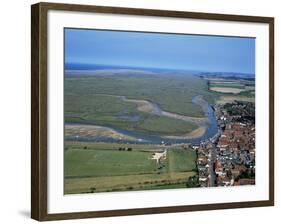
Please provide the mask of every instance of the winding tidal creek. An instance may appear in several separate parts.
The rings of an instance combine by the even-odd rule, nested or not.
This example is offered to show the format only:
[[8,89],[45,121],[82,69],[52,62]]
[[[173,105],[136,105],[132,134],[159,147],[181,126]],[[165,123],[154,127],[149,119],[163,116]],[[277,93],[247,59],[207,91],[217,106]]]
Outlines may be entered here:
[[[127,143],[157,144],[174,144],[187,143],[198,144],[201,142],[211,138],[218,133],[218,129],[217,122],[213,107],[208,102],[204,100],[202,96],[194,96],[192,100],[193,103],[200,106],[204,112],[205,118],[199,118],[182,115],[162,110],[158,104],[145,100],[128,99],[124,96],[113,96],[119,98],[124,101],[134,103],[136,104],[139,111],[148,113],[159,116],[164,116],[185,121],[189,121],[197,124],[198,128],[192,132],[181,136],[164,136],[144,133],[132,130],[126,130],[121,128],[110,126],[103,126],[89,125],[74,123],[65,123],[66,134],[65,137],[66,140],[84,141],[93,141]],[[75,134],[75,128],[78,129],[88,130],[88,135]],[[139,119],[137,116],[131,117],[124,115],[120,115],[121,118],[127,119],[132,121],[136,121]]]

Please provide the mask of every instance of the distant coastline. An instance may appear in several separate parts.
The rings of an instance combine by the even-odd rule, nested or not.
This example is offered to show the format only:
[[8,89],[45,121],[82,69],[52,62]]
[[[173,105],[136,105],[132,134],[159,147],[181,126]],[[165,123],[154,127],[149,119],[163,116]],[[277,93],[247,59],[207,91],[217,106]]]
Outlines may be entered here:
[[67,61],[64,65],[65,75],[74,74],[79,74],[81,75],[86,74],[90,74],[95,71],[116,70],[128,70],[141,71],[145,72],[161,74],[161,73],[166,74],[164,73],[176,72],[180,74],[188,74],[195,75],[203,77],[211,77],[230,78],[228,79],[234,78],[251,79],[251,80],[255,79],[255,74],[253,73],[240,73],[236,72],[216,71],[205,71],[181,69],[168,68],[144,67],[140,67],[121,65],[113,65],[97,64],[75,63],[67,63]]

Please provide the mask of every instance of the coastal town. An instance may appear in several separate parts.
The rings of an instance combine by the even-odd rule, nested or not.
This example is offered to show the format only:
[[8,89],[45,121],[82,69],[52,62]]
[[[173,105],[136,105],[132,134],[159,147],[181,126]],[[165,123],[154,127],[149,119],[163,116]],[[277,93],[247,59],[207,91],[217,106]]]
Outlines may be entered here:
[[82,29],[64,28],[65,55],[63,70],[63,132],[64,195],[71,194],[176,189],[201,187],[203,192],[205,187],[248,185],[255,184],[255,105],[256,87],[255,38],[227,36],[192,34],[140,32],[128,32],[112,30]]
[[197,164],[199,180],[199,187],[226,186],[251,185],[255,184],[255,108],[254,103],[236,101],[233,103],[229,103],[222,105],[218,105],[214,108],[219,128],[219,133],[212,138],[197,145],[193,145],[192,147],[197,153]]

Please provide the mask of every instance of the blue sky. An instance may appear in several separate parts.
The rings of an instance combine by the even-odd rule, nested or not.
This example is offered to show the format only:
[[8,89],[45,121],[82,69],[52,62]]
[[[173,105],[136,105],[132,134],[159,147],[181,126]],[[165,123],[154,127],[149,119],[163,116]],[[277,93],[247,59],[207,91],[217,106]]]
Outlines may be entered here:
[[65,63],[71,63],[94,64],[140,67],[166,68],[171,69],[190,70],[214,72],[215,71],[222,72],[255,73],[255,38],[225,37],[215,36],[193,35],[163,34],[155,33],[129,32],[110,31],[77,29],[71,29],[67,28],[65,31]]

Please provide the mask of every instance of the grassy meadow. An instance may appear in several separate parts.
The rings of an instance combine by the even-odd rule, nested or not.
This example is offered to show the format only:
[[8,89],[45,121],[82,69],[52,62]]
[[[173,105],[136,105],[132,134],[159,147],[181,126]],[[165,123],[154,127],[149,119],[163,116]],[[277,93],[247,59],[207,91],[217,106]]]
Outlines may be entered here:
[[[151,133],[175,135],[183,134],[195,130],[198,126],[192,122],[186,121],[180,121],[176,119],[155,115],[138,110],[136,103],[123,101],[119,96],[124,96],[129,99],[144,100],[158,104],[162,110],[183,115],[194,117],[205,117],[201,107],[192,103],[192,97],[199,95],[203,95],[205,99],[212,103],[215,101],[216,94],[208,91],[207,81],[198,77],[190,75],[164,75],[150,74],[126,75],[98,76],[97,75],[79,76],[65,76],[65,121],[100,125],[109,125],[129,130],[133,130]],[[123,119],[121,115],[129,117],[137,117],[137,120]]]
[[[155,145],[132,145],[112,143],[89,143],[67,142],[65,152],[65,193],[82,193],[112,191],[132,190],[172,188],[186,187],[185,183],[187,182],[188,177],[196,175],[196,153],[189,149],[183,149],[179,147],[172,147],[168,148],[163,146]],[[167,149],[167,158],[162,160],[158,163],[152,159],[154,153],[165,150]]]

